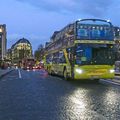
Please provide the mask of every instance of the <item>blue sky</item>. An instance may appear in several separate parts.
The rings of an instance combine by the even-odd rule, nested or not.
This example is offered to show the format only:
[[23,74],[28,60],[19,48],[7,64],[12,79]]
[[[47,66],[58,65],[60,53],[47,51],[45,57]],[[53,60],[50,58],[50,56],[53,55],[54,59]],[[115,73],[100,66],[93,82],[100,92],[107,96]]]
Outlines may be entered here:
[[0,24],[6,24],[7,26],[7,47],[10,48],[12,44],[13,44],[18,40],[23,37],[28,39],[32,44],[33,48],[33,50],[37,49],[38,45],[41,44],[45,44],[46,40],[47,42],[54,31],[62,29],[64,26],[80,18],[95,18],[110,19],[114,25],[116,25],[120,26],[120,0],[6,0],[0,0]]

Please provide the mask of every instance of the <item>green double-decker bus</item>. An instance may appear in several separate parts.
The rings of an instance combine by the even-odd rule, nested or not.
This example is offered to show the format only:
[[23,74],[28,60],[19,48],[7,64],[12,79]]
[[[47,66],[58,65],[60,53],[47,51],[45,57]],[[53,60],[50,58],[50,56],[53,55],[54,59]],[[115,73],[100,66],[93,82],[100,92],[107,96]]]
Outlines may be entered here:
[[54,32],[54,33],[51,38],[49,43],[46,45],[45,50],[45,54],[44,58],[45,66],[49,74],[54,74],[62,76],[67,80],[71,78],[75,80],[92,79],[110,79],[114,78],[114,71],[115,55],[114,46],[115,42],[114,41],[114,37],[113,26],[110,21],[106,20],[98,19],[80,19],[71,24],[69,24],[59,31]]

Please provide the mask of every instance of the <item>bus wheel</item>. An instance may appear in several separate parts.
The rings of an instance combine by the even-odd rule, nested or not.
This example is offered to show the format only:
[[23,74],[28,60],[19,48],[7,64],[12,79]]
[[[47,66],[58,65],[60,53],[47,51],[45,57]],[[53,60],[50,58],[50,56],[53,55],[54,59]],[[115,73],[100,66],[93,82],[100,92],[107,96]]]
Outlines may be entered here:
[[53,75],[54,72],[53,72],[51,68],[49,68],[49,75]]
[[50,75],[52,75],[53,77],[54,73],[51,69],[50,71]]
[[48,74],[51,75],[51,68],[48,69]]
[[64,79],[68,81],[69,79],[66,68],[63,73]]

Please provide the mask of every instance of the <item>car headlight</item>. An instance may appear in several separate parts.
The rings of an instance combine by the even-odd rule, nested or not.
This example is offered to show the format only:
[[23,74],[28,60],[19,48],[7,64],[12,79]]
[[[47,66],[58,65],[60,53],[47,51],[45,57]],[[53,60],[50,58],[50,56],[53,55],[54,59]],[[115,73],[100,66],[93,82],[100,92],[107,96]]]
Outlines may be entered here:
[[116,71],[114,69],[110,69],[110,73],[114,73]]
[[80,74],[82,74],[83,71],[80,69],[76,69],[76,72]]

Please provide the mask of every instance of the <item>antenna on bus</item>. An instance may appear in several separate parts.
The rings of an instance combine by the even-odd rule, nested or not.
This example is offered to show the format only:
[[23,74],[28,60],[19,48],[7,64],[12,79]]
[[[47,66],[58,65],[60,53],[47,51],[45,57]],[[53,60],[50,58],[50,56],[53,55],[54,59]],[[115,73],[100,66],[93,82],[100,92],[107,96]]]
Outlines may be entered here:
[[78,21],[81,21],[83,19],[78,19]]
[[112,21],[109,20],[106,20],[108,23]]

